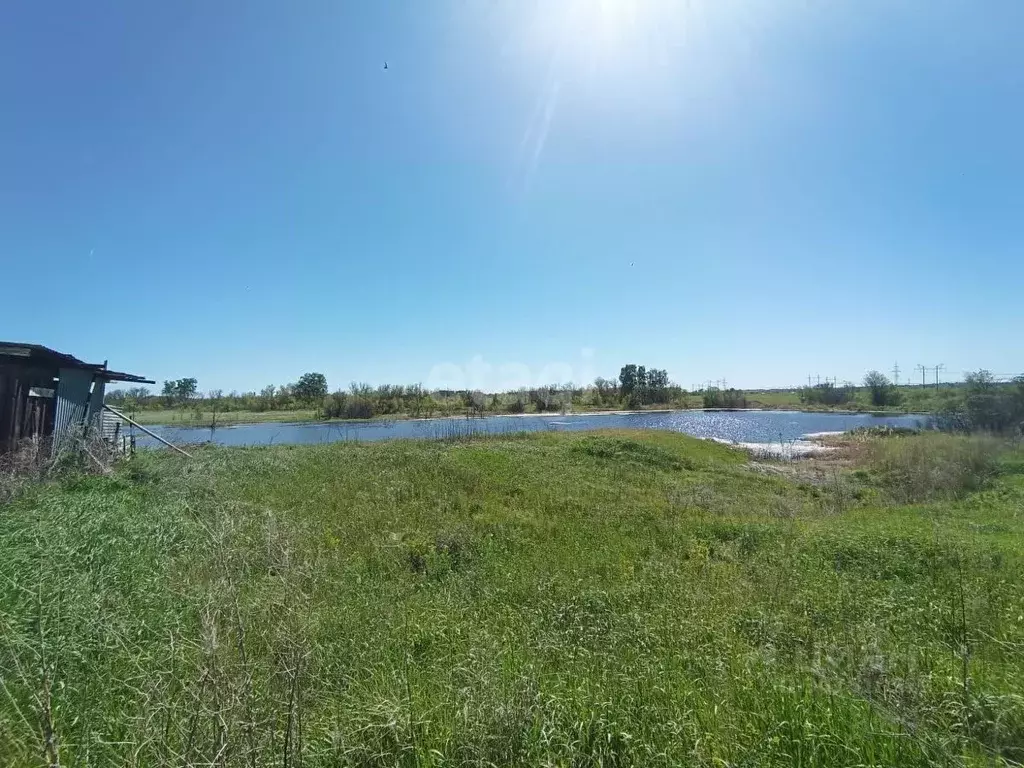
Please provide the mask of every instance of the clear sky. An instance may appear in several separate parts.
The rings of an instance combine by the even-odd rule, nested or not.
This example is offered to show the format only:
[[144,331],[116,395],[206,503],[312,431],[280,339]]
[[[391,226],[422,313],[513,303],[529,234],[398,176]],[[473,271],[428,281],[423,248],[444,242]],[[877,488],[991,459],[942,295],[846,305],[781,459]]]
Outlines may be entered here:
[[747,387],[795,384],[812,374],[859,380],[866,369],[944,363],[953,376],[981,367],[1013,374],[1024,370],[1024,7],[1022,0],[481,0],[378,2],[220,0],[62,3],[7,0],[0,12],[0,339],[35,342],[156,379],[196,376],[201,389],[250,390],[321,370],[333,387],[360,381],[495,386],[612,376],[628,361],[666,369],[684,387],[712,378]]

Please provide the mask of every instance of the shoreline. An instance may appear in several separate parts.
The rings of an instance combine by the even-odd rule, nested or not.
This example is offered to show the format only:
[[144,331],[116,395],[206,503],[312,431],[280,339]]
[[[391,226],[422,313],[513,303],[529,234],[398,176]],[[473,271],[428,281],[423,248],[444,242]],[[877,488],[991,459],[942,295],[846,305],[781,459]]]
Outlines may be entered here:
[[289,420],[261,419],[230,421],[219,424],[188,422],[139,422],[148,427],[195,429],[225,429],[238,426],[248,426],[264,424],[295,425],[328,424],[359,426],[368,426],[398,422],[461,421],[495,418],[566,418],[590,416],[616,416],[670,413],[742,413],[751,412],[825,414],[884,417],[908,416],[928,417],[934,415],[929,412],[899,411],[870,411],[839,409],[828,410],[787,408],[674,408],[633,410],[623,409],[574,411],[563,413],[559,412],[507,413],[485,413],[478,415],[463,414],[444,416],[414,417],[406,415],[380,416],[367,419],[311,419]]
[[[298,421],[294,422],[274,421],[229,424],[221,425],[220,429],[268,424],[283,427],[330,426],[353,429],[378,427],[389,428],[400,422],[454,422],[470,424],[477,420],[504,418],[512,420],[526,418],[545,418],[553,420],[569,419],[596,415],[609,416],[625,416],[652,413],[657,414],[699,412],[733,412],[798,413],[790,409],[746,409],[667,409],[588,411],[569,413],[544,413],[498,414],[478,416],[452,416],[387,419]],[[847,429],[804,433],[790,440],[748,441],[739,441],[728,438],[707,437],[703,439],[744,451],[753,459],[790,461],[818,456],[837,450],[826,442],[831,438],[845,434]],[[180,427],[171,424],[167,425],[149,425],[158,428],[210,431],[212,440],[217,427],[206,425],[192,425]],[[855,412],[832,412],[838,415],[874,415],[885,417],[893,414],[867,414]],[[568,421],[554,421],[555,424],[568,424]],[[802,411],[814,415],[822,411]]]

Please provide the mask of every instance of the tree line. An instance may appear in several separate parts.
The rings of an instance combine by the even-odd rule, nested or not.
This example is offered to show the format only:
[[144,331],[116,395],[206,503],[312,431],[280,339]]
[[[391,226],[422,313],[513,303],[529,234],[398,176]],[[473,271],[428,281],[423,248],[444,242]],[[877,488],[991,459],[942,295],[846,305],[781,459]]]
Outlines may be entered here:
[[463,414],[547,412],[564,412],[573,408],[637,408],[650,406],[687,407],[687,392],[670,381],[665,370],[634,364],[622,366],[617,380],[598,378],[592,385],[553,384],[497,393],[466,390],[429,390],[418,384],[373,386],[363,383],[353,383],[348,388],[329,391],[326,376],[316,372],[304,373],[296,382],[285,385],[269,385],[258,391],[225,393],[221,390],[199,391],[197,378],[191,377],[165,381],[157,394],[142,386],[107,392],[107,403],[133,409],[188,408],[213,412],[246,411],[259,412],[313,408],[324,418],[370,418],[375,416],[404,415],[423,417]]
[[[834,406],[854,403],[857,396],[857,388],[851,381],[840,385],[828,381],[803,388],[798,391],[799,398],[802,403]],[[868,392],[870,404],[877,407],[896,407],[902,403],[902,392],[881,372],[874,370],[867,372],[863,380],[863,386]]]
[[159,395],[144,387],[134,387],[108,391],[104,400],[110,404],[143,409],[186,407],[202,403],[208,406],[215,406],[220,410],[248,410],[255,411],[282,410],[300,407],[316,407],[328,393],[327,380],[323,374],[310,372],[302,375],[297,382],[281,386],[269,385],[258,392],[254,391],[242,393],[234,392],[226,394],[221,390],[211,390],[205,393],[198,392],[198,379],[191,377],[164,381]]
[[987,432],[995,434],[1023,436],[1024,432],[1024,376],[1018,377],[1008,384],[999,384],[988,370],[980,370],[966,376],[964,386],[959,389],[954,398],[943,407],[936,416],[936,426],[944,430],[960,432]]
[[[197,379],[190,377],[166,381],[158,394],[142,386],[106,392],[107,403],[131,409],[192,408],[203,412],[313,410],[324,418],[368,418],[401,414],[414,417],[565,412],[574,408],[589,409],[661,407],[689,408],[689,394],[670,380],[665,370],[634,364],[623,365],[616,380],[599,377],[590,385],[554,384],[498,393],[463,390],[429,390],[420,385],[379,385],[353,383],[350,387],[329,392],[326,376],[316,372],[304,373],[295,383],[267,386],[259,391],[223,393],[222,389],[199,393]],[[987,370],[968,374],[964,384],[941,391],[942,397],[928,403],[939,428],[960,431],[1019,432],[1024,430],[1024,376],[1008,384],[998,383]],[[917,392],[900,389],[878,370],[866,373],[861,389],[850,383],[827,382],[798,390],[801,403],[840,406],[856,403],[859,396],[865,396],[872,407],[914,406]],[[743,408],[749,405],[743,390],[711,388],[699,392],[705,408]]]

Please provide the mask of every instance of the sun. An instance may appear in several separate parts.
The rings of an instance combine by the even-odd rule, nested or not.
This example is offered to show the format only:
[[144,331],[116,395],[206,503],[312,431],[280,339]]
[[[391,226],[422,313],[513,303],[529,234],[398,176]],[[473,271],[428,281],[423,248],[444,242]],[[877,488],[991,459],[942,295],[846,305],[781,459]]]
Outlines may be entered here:
[[660,16],[664,17],[665,9],[659,0],[568,0],[563,4],[564,12],[558,33],[561,45],[568,56],[584,57],[590,63],[607,62],[628,52],[632,47],[642,43],[652,30],[651,23]]

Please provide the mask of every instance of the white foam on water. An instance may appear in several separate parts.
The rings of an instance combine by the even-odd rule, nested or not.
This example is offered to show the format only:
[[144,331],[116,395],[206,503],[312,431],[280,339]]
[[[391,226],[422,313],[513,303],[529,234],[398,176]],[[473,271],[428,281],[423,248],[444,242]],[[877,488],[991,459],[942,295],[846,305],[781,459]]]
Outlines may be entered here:
[[770,458],[793,459],[826,453],[835,450],[835,448],[807,440],[798,440],[783,442],[769,442],[765,443],[733,441],[721,438],[708,438],[716,442],[745,450],[759,458]]

